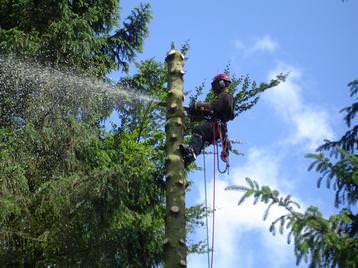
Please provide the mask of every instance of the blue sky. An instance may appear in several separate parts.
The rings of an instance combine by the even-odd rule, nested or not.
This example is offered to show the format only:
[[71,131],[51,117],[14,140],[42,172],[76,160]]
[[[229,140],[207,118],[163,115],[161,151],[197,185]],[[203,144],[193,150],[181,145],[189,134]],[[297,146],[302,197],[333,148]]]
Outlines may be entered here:
[[[327,215],[333,212],[333,194],[324,188],[316,189],[317,174],[306,171],[310,161],[304,158],[305,154],[311,152],[326,138],[340,137],[345,130],[339,110],[350,103],[347,82],[357,78],[358,62],[358,1],[350,0],[343,2],[339,0],[314,0],[286,1],[282,0],[220,1],[174,1],[152,0],[153,19],[149,27],[150,33],[144,44],[144,52],[137,59],[155,58],[162,61],[173,40],[179,46],[189,39],[191,47],[185,67],[185,90],[194,90],[195,86],[205,81],[208,89],[212,77],[223,70],[229,62],[235,75],[248,74],[258,82],[267,81],[277,73],[291,71],[287,82],[265,93],[254,108],[229,123],[229,137],[244,142],[238,148],[245,156],[231,156],[232,169],[230,175],[220,176],[217,180],[217,204],[214,267],[286,267],[296,267],[292,247],[286,243],[286,236],[273,236],[268,230],[270,220],[262,221],[264,207],[260,205],[252,206],[251,200],[240,207],[236,206],[241,193],[223,191],[226,186],[234,184],[243,185],[245,177],[250,177],[262,184],[268,184],[284,194],[292,194],[305,208],[311,204],[317,206]],[[187,195],[187,204],[203,203],[204,191],[202,173],[196,172],[188,176],[194,183],[191,190]],[[190,255],[188,259],[188,267],[207,267],[206,256]],[[128,0],[122,2],[123,17],[141,1]],[[189,238],[194,239],[204,238],[204,229]],[[272,210],[271,219],[277,217],[282,211]],[[111,76],[117,78],[122,74],[116,73]],[[209,192],[213,189],[210,182]],[[197,160],[202,164],[202,157]],[[209,167],[208,174],[213,173]],[[304,262],[301,267],[307,266]]]

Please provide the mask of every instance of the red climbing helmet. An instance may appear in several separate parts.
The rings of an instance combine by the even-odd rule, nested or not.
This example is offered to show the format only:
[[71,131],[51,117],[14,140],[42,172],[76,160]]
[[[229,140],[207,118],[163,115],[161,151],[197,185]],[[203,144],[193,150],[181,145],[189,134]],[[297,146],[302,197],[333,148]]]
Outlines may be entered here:
[[222,80],[227,82],[230,83],[231,83],[231,81],[226,73],[219,73],[221,74],[217,74],[213,79],[213,82],[220,81]]
[[231,81],[228,76],[228,75],[224,73],[219,73],[221,74],[217,74],[213,79],[212,84],[211,82],[212,88],[212,90],[217,94],[218,94],[226,87],[231,83]]

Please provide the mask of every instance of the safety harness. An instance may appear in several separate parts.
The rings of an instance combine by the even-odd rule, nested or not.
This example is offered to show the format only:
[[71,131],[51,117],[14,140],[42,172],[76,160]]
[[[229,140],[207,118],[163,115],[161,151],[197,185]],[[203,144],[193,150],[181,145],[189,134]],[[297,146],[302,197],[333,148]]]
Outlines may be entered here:
[[[229,149],[230,149],[228,136],[227,135],[227,129],[225,124],[225,131],[223,131],[224,123],[220,119],[213,117],[213,111],[206,109],[197,109],[193,107],[184,107],[188,114],[191,121],[200,121],[205,120],[211,122],[213,131],[213,139],[212,143],[214,147],[214,152],[216,152],[217,159],[215,160],[217,163],[217,168],[219,173],[223,174],[227,172],[229,173]],[[220,168],[220,164],[218,150],[218,146],[217,141],[219,138],[222,149],[220,156],[221,160],[225,163],[225,168],[223,169]]]

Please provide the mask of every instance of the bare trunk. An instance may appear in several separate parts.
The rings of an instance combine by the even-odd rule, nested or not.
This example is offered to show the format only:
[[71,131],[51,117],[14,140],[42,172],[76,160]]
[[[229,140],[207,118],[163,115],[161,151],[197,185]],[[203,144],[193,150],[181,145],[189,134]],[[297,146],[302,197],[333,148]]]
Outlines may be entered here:
[[183,72],[184,56],[178,51],[173,49],[168,52],[166,60],[168,67],[168,89],[166,131],[166,208],[165,249],[165,256],[164,260],[166,268],[186,267],[186,255],[185,200],[185,188],[186,182],[183,159],[178,147],[183,142],[184,130],[183,89]]

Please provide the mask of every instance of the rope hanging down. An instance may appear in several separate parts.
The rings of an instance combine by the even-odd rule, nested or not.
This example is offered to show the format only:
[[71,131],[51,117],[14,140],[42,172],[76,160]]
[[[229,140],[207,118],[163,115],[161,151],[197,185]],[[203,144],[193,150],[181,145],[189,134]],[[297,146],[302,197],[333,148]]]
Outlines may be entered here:
[[[213,187],[212,220],[211,253],[210,257],[210,249],[209,247],[210,243],[209,239],[208,220],[208,214],[207,207],[208,209],[207,194],[207,185],[206,170],[205,145],[203,151],[203,160],[204,182],[205,196],[206,218],[206,230],[208,254],[208,268],[213,268],[214,252],[215,230],[215,214],[216,206],[215,202],[216,190],[216,163],[218,171],[222,174],[228,172],[229,173],[228,147],[227,137],[223,137],[222,131],[221,127],[220,122],[213,122],[213,143],[214,149],[213,156],[214,154],[213,161],[213,167],[214,165],[213,174]],[[220,169],[218,149],[218,145],[216,141],[216,129],[218,129],[220,141],[223,148],[221,154],[221,158],[226,164],[224,171]]]
[[209,242],[209,238],[208,219],[208,210],[207,191],[207,187],[206,168],[206,156],[205,147],[204,145],[203,152],[203,163],[204,181],[204,185],[205,199],[205,203],[206,227],[206,235],[207,247],[208,251],[207,252],[208,268],[210,268],[210,257]]
[[215,158],[215,154],[217,154],[217,142],[216,144],[215,122],[213,125],[213,137],[214,155],[214,160],[213,167],[214,165],[213,174],[213,202],[212,209],[213,213],[212,218],[212,230],[211,251],[212,249],[211,256],[211,268],[213,267],[214,249],[215,228],[215,205],[216,185],[216,170],[215,163],[217,158]]

